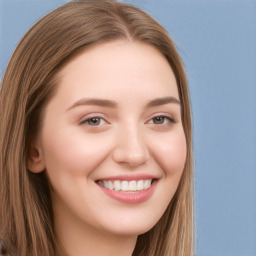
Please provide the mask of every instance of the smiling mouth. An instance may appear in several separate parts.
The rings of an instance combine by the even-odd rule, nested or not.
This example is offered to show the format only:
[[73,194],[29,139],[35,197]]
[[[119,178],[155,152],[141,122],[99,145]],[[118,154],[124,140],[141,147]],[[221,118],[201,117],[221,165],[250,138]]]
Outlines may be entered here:
[[149,189],[153,183],[157,179],[146,179],[144,180],[133,180],[129,181],[125,180],[101,180],[97,181],[97,184],[107,189],[117,191],[129,193],[132,193],[141,191]]

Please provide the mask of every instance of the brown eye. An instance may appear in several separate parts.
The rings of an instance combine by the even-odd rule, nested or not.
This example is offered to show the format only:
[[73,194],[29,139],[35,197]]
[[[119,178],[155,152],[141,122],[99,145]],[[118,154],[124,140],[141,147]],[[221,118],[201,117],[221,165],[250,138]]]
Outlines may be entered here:
[[166,120],[166,117],[160,116],[153,118],[153,123],[156,124],[164,124]]
[[100,125],[100,123],[101,119],[99,118],[92,118],[88,120],[87,119],[87,123],[90,125],[96,126]]
[[151,119],[153,120],[151,121],[153,124],[160,125],[164,125],[170,123],[175,123],[175,120],[170,116],[157,116]]
[[83,124],[91,126],[100,126],[105,123],[105,120],[103,118],[99,117],[93,117],[82,121],[81,124]]

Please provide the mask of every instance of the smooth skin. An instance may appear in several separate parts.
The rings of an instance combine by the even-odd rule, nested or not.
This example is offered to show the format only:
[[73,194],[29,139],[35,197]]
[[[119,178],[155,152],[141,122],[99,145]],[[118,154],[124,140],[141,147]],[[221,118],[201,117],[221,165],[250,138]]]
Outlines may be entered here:
[[[71,256],[86,255],[94,256],[111,255],[121,256],[131,255],[136,243],[137,236],[151,229],[161,217],[169,204],[178,186],[184,167],[187,152],[184,132],[181,119],[181,109],[176,81],[173,71],[164,56],[152,46],[142,43],[118,40],[97,45],[87,49],[64,66],[58,75],[59,83],[56,92],[48,103],[44,111],[43,124],[37,138],[31,145],[31,156],[29,162],[29,169],[35,173],[46,171],[53,189],[52,194],[55,218],[55,227],[58,238],[63,247],[63,254]],[[145,202],[134,204],[128,204],[115,200],[104,193],[96,181],[118,175],[129,177],[139,175],[152,175],[156,180],[156,186],[152,195]]]

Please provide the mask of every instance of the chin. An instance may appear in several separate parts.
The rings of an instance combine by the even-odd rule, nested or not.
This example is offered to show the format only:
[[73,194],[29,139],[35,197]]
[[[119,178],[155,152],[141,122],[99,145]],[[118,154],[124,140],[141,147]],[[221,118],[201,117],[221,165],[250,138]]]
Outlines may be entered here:
[[150,220],[146,221],[145,219],[140,221],[139,221],[135,219],[129,219],[131,220],[122,221],[122,223],[119,222],[119,224],[116,223],[114,224],[110,222],[109,224],[112,224],[111,227],[107,227],[106,230],[111,233],[115,235],[128,236],[137,236],[145,233],[152,229],[158,221],[158,219],[156,220]]

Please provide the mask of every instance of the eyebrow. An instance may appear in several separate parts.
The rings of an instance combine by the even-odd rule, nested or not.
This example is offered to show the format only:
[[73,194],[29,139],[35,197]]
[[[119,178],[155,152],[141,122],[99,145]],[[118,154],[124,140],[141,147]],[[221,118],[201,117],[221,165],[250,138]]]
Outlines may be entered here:
[[[116,108],[118,104],[117,103],[117,102],[110,100],[94,98],[82,98],[70,106],[66,111],[79,106],[88,105],[93,105],[107,107],[112,108]],[[180,105],[180,101],[176,98],[171,96],[169,97],[158,98],[151,101],[146,105],[146,108],[148,108],[162,105],[171,103],[175,103]]]
[[181,104],[179,100],[176,98],[171,96],[169,97],[158,98],[151,101],[145,106],[148,107],[153,107],[162,105],[170,103],[175,103],[180,105]]
[[117,103],[115,101],[102,99],[94,98],[82,98],[76,102],[67,109],[67,111],[75,107],[85,105],[94,105],[106,107],[112,108],[116,108],[117,107]]

